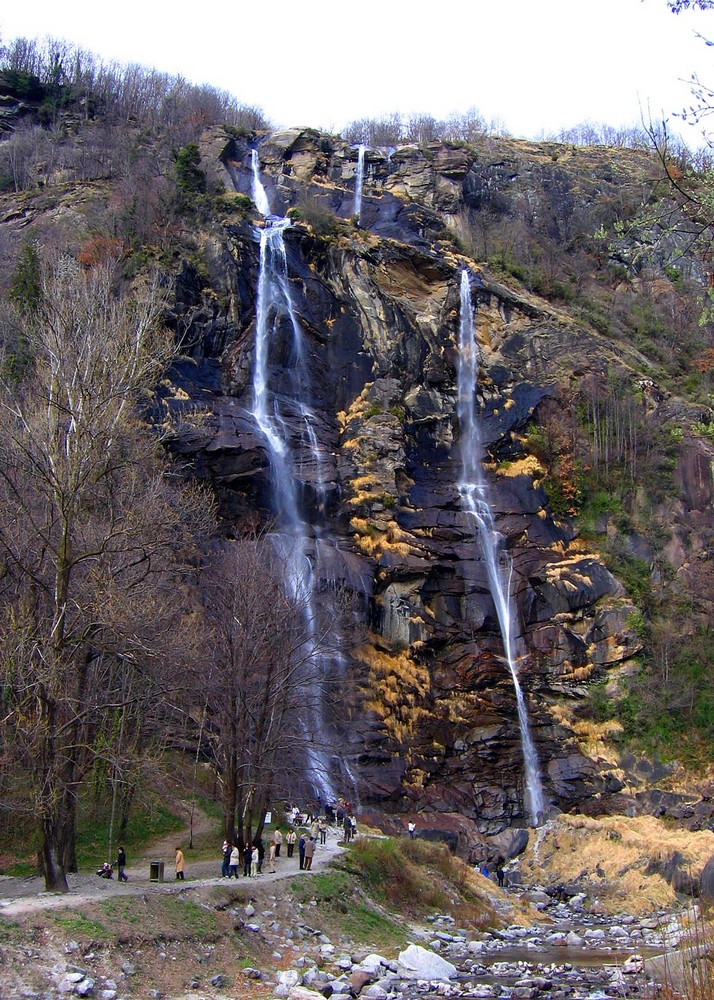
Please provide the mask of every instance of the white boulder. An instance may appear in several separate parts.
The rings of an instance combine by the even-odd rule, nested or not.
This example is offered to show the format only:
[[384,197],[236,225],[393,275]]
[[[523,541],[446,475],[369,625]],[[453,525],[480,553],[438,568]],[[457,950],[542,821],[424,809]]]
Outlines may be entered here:
[[457,970],[454,965],[433,952],[417,945],[411,944],[398,955],[398,974],[405,979],[417,979],[431,981],[447,981],[456,976]]

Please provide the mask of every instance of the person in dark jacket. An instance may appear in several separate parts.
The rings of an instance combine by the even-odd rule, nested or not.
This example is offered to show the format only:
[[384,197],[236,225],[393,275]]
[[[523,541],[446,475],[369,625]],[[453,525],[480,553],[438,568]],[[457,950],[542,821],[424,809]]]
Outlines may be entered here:
[[262,868],[265,855],[265,847],[262,838],[259,837],[254,840],[254,845],[257,849],[258,854],[257,873],[262,875]]
[[251,877],[252,852],[252,846],[250,842],[246,842],[244,847],[243,856],[243,873],[244,877]]
[[123,847],[119,847],[117,859],[118,875],[118,880],[121,882],[128,882],[128,878],[125,873],[126,859],[126,854]]
[[302,871],[305,866],[305,850],[306,838],[305,834],[301,834],[298,845],[299,857],[299,867]]

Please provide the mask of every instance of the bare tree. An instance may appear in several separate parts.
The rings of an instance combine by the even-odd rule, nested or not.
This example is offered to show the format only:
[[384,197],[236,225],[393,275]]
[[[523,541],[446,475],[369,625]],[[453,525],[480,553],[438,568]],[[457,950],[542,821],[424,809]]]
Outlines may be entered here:
[[[230,543],[214,554],[202,576],[210,649],[200,681],[207,698],[209,740],[221,784],[224,831],[229,842],[244,842],[260,831],[272,795],[288,793],[291,783],[326,766],[320,743],[324,738],[322,711],[324,665],[335,654],[335,638],[341,634],[334,617],[319,616],[311,594],[305,588],[285,586],[294,552],[282,557],[267,536],[254,537]],[[329,602],[336,619],[342,617],[334,602]]]
[[181,558],[191,546],[191,530],[201,524],[196,498],[180,486],[136,415],[135,403],[152,386],[173,352],[170,339],[160,326],[162,300],[154,284],[135,291],[131,299],[117,293],[114,270],[109,262],[86,271],[66,256],[44,266],[38,305],[24,320],[31,361],[24,380],[0,386],[0,673],[4,690],[0,735],[5,752],[12,754],[21,777],[31,787],[46,888],[65,891],[74,848],[76,802],[80,781],[94,757],[99,733],[105,734],[161,671],[181,617]]

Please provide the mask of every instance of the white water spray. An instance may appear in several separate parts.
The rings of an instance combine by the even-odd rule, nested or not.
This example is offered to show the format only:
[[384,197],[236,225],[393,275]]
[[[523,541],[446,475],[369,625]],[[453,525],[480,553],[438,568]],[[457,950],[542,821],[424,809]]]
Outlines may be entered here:
[[357,218],[357,222],[360,222],[362,202],[362,195],[364,179],[364,168],[366,145],[360,144],[358,148],[358,158],[355,182],[354,202],[353,215]]
[[251,173],[252,177],[251,188],[252,199],[260,214],[264,217],[270,216],[270,205],[267,193],[260,179],[260,163],[257,150],[252,148],[251,153]]
[[525,774],[526,809],[534,826],[540,825],[544,812],[544,797],[536,748],[531,735],[526,704],[518,675],[515,645],[515,607],[511,596],[512,562],[504,549],[502,536],[496,531],[487,495],[487,488],[482,465],[484,451],[479,424],[476,418],[476,391],[478,375],[478,350],[474,330],[474,313],[468,271],[462,270],[460,291],[460,324],[457,410],[461,435],[461,472],[458,487],[463,509],[473,517],[477,526],[490,589],[498,618],[506,658],[515,690]]

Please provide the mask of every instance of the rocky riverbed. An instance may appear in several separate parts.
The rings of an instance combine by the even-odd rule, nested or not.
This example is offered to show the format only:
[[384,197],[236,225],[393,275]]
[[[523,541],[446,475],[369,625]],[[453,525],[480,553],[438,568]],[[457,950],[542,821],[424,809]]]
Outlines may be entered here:
[[[427,996],[512,998],[524,1000],[644,995],[652,979],[661,975],[650,962],[654,955],[676,951],[699,912],[696,905],[676,910],[661,908],[646,915],[593,913],[592,900],[575,886],[511,885],[504,894],[478,874],[496,915],[482,931],[459,920],[459,904],[401,927],[401,939],[410,938],[410,946],[398,945],[376,930],[371,936],[372,947],[358,947],[319,892],[312,876],[285,862],[283,871],[229,885],[225,880],[204,877],[188,884],[151,885],[132,878],[129,888],[95,883],[94,892],[61,900],[43,895],[8,901],[0,912],[25,923],[7,926],[0,949],[0,997],[46,1000],[83,996],[95,1000],[232,1000],[246,996],[311,1000],[336,996],[382,1000]],[[357,908],[364,900],[355,882],[352,897],[342,900],[343,911]],[[328,879],[325,864],[338,848],[332,839],[318,863]],[[111,921],[111,942],[102,934]],[[76,940],[65,932],[76,926]]]
[[[394,960],[377,954],[334,954],[334,945],[328,940],[313,944],[312,955],[302,956],[291,969],[277,974],[273,995],[291,1000],[307,1000],[316,993],[328,998],[338,993],[378,1000],[417,995],[517,998],[523,1000],[545,997],[633,996],[647,990],[646,957],[676,948],[682,936],[682,924],[676,915],[664,912],[639,920],[625,913],[609,919],[587,915],[582,909],[581,899],[566,903],[546,904],[553,922],[528,926],[514,925],[473,937],[450,915],[433,915],[420,935],[424,943],[411,945]],[[320,958],[329,957],[332,968],[321,966]]]

